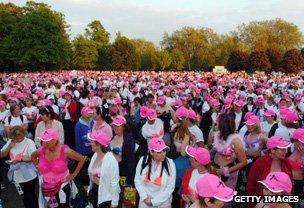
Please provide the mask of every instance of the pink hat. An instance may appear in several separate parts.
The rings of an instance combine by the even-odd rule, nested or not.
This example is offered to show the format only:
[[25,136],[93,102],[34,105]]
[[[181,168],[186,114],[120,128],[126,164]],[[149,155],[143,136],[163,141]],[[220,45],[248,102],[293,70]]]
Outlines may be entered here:
[[100,144],[105,147],[106,147],[110,144],[111,140],[111,139],[108,135],[101,131],[94,131],[90,133],[88,133],[88,136],[87,136],[89,140],[98,142]]
[[181,100],[179,99],[177,99],[171,103],[171,106],[174,106],[178,108],[182,106],[183,105]]
[[244,101],[242,100],[237,100],[235,103],[235,105],[239,107],[243,107],[244,105]]
[[252,112],[247,112],[244,117],[245,121],[247,121],[251,116],[256,115]]
[[175,113],[177,118],[181,120],[185,118],[188,118],[189,114],[188,116],[189,112],[188,109],[184,107],[181,107],[177,109]]
[[304,129],[303,128],[300,128],[296,129],[293,133],[293,137],[292,135],[293,139],[300,141],[302,143],[304,143]]
[[216,99],[212,99],[211,98],[210,103],[212,107],[216,107],[221,105],[219,101]]
[[52,101],[51,101],[48,99],[44,99],[43,101],[46,107],[47,106],[52,106]]
[[140,116],[144,118],[148,117],[147,116],[147,113],[149,109],[147,106],[141,106],[140,111]]
[[92,113],[93,113],[93,111],[90,107],[86,106],[84,107],[83,107],[81,111],[81,115],[86,115]]
[[265,102],[264,98],[260,97],[259,96],[256,100],[256,103],[263,105]]
[[155,109],[148,109],[147,114],[147,119],[151,121],[156,119],[157,117],[157,113]]
[[46,142],[53,140],[58,140],[60,136],[58,131],[56,129],[52,128],[45,130],[38,138],[43,141]]
[[6,102],[2,100],[0,100],[0,105],[1,107],[6,105]]
[[115,97],[114,100],[114,104],[118,105],[122,104],[122,101],[120,97]]
[[268,149],[278,148],[282,149],[286,149],[290,147],[292,144],[288,141],[283,139],[282,137],[278,136],[273,136],[267,140],[267,144],[266,145]]
[[150,140],[148,144],[148,147],[150,151],[160,152],[163,151],[163,150],[168,148],[168,147],[165,143],[163,139],[156,137],[155,137],[151,139]]
[[285,119],[287,114],[289,111],[290,110],[286,107],[281,107],[279,110],[280,115],[281,119]]
[[269,117],[274,117],[276,114],[273,110],[269,109],[265,111],[264,116]]
[[118,116],[114,118],[112,124],[112,125],[119,126],[120,126],[127,123],[127,122],[125,118],[126,117],[120,116]]
[[250,126],[251,125],[256,125],[260,124],[260,121],[258,117],[254,115],[250,116],[245,122],[245,124]]
[[236,191],[226,186],[221,180],[218,176],[211,174],[207,173],[197,181],[196,186],[196,190],[197,194],[201,197],[211,198],[215,198],[221,201],[226,202],[233,200],[233,196],[236,195]]
[[196,118],[196,112],[190,108],[188,111],[188,118],[195,120]]
[[210,163],[211,159],[209,151],[207,149],[203,148],[200,147],[196,148],[193,147],[188,145],[185,150],[187,154],[191,157],[196,158],[194,159],[202,165],[206,165]]
[[288,122],[297,122],[299,118],[298,117],[297,113],[294,111],[290,110],[286,113],[285,118],[285,120]]
[[277,193],[284,192],[291,193],[292,189],[292,183],[290,178],[286,173],[282,172],[272,172],[267,175],[266,179],[262,181],[257,181],[262,184],[266,187],[266,188],[272,192]]
[[160,96],[162,97],[158,97],[157,102],[157,104],[161,105],[165,103],[166,99],[166,97],[164,96]]

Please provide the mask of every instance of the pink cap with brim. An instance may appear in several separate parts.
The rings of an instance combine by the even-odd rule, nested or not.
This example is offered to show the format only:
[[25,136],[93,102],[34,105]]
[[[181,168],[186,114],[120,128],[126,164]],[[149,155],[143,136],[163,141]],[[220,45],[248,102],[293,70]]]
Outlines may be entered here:
[[196,158],[194,159],[202,165],[206,165],[210,163],[211,159],[209,151],[207,149],[203,148],[200,147],[196,148],[193,147],[188,145],[185,150],[187,154],[191,157]]
[[165,103],[166,99],[166,97],[164,96],[160,96],[162,97],[158,97],[157,102],[157,104],[161,105]]
[[181,100],[179,99],[177,99],[171,103],[171,107],[172,106],[178,107],[177,108],[182,106],[183,104]]
[[149,108],[146,106],[142,106],[140,109],[140,115],[142,118],[146,118],[147,117],[147,113]]
[[39,136],[41,137],[38,137],[41,141],[46,142],[53,140],[58,140],[60,136],[58,131],[55,129],[51,128],[46,130]]
[[264,116],[269,117],[274,117],[276,114],[273,110],[269,109],[265,111]]
[[94,112],[90,107],[86,106],[84,107],[83,107],[81,111],[81,115],[86,115],[90,114]]
[[278,148],[281,149],[285,149],[289,148],[292,144],[288,141],[283,139],[282,137],[278,136],[273,136],[267,140],[267,144],[266,145],[268,149]]
[[302,143],[304,143],[304,129],[303,128],[300,128],[296,129],[293,133],[293,134],[292,138],[301,142]]
[[191,119],[195,120],[196,118],[196,112],[194,110],[190,109],[188,111],[188,118]]
[[125,118],[126,117],[120,116],[118,116],[114,118],[112,124],[112,125],[119,126],[120,126],[127,123],[127,122]]
[[157,117],[157,113],[155,109],[148,109],[147,113],[146,116],[147,114],[147,119],[151,121],[156,119]]
[[243,107],[244,105],[244,101],[243,100],[239,100],[235,102],[235,105],[239,107]]
[[244,120],[247,121],[251,116],[256,115],[252,112],[247,112],[244,117]]
[[122,101],[120,97],[115,97],[114,100],[114,104],[118,105],[122,104]]
[[0,100],[0,106],[5,106],[6,104],[6,102],[2,100]]
[[245,124],[250,126],[251,125],[256,125],[260,124],[260,121],[258,117],[254,115],[250,116],[245,122]]
[[94,131],[90,133],[89,132],[87,136],[89,140],[98,142],[101,145],[105,147],[106,147],[110,144],[111,140],[111,138],[106,134],[101,131]]
[[168,147],[165,143],[163,139],[156,137],[155,137],[151,139],[150,140],[148,144],[148,147],[150,151],[160,152],[163,151],[163,150],[168,148]]
[[222,104],[216,99],[212,99],[210,102],[211,106],[214,107],[220,106]]
[[185,118],[188,118],[189,114],[189,113],[188,109],[184,107],[181,107],[177,109],[175,113],[177,118],[181,120]]
[[272,192],[277,193],[284,192],[291,193],[292,189],[292,183],[290,178],[286,173],[282,172],[272,172],[267,175],[266,179],[262,181],[257,181],[262,184],[266,187],[266,188]]
[[298,119],[298,114],[294,111],[290,110],[286,113],[285,117],[284,117],[287,122],[297,122],[299,118]]
[[197,194],[201,197],[208,198],[215,198],[219,200],[224,202],[228,202],[233,200],[233,196],[237,194],[237,192],[230,188],[225,185],[223,181],[217,176],[212,174],[207,173],[197,181],[196,186],[196,190]]

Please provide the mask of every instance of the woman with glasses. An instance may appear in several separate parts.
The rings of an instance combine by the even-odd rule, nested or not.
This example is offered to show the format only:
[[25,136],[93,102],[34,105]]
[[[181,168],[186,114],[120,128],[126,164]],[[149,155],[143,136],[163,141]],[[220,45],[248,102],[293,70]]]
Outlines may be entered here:
[[174,190],[175,186],[176,172],[175,166],[172,160],[166,157],[166,151],[168,147],[162,139],[155,137],[150,140],[148,144],[149,154],[141,158],[138,163],[136,169],[135,181],[135,186],[139,194],[139,208],[160,207],[171,207],[172,198],[172,194]]

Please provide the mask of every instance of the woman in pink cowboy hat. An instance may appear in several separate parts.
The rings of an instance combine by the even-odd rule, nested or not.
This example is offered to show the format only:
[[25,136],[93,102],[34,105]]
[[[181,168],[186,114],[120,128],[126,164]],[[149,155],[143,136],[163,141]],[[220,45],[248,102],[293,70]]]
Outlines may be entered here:
[[[75,186],[69,184],[77,175],[81,169],[85,161],[85,157],[75,152],[66,145],[60,144],[59,139],[60,136],[58,130],[51,128],[46,130],[41,134],[39,138],[42,142],[42,147],[38,150],[32,153],[31,158],[35,165],[36,164],[39,172],[41,176],[41,186],[40,184],[41,191],[39,203],[42,208],[46,204],[50,207],[54,207],[67,208],[70,206],[69,199],[72,195]],[[70,173],[68,167],[68,159],[78,161],[77,167],[73,173]]]

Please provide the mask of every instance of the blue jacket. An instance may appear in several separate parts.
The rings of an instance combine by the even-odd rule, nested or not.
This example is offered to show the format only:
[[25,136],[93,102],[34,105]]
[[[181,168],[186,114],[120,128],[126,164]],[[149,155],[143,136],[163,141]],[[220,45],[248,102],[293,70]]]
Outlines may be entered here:
[[93,153],[91,148],[90,146],[86,146],[89,142],[87,138],[87,134],[89,133],[92,121],[91,119],[88,123],[86,123],[81,119],[83,118],[79,118],[79,120],[76,125],[75,128],[75,135],[76,151],[79,153],[83,155],[88,155]]

